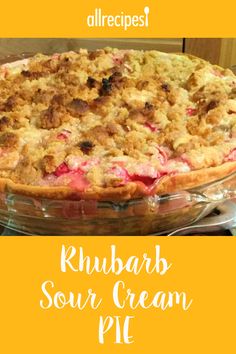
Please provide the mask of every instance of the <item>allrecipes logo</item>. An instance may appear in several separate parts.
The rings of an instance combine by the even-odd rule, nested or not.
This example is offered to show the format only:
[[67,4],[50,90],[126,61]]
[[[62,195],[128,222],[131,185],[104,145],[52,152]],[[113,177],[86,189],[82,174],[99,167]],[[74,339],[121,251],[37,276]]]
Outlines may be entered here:
[[142,15],[127,15],[122,12],[118,15],[112,16],[114,15],[104,15],[101,8],[97,8],[95,9],[95,13],[92,15],[87,16],[87,25],[90,27],[122,27],[125,31],[130,27],[148,27],[149,25],[148,17],[149,15],[149,11],[150,11],[148,6],[144,7],[144,14]]

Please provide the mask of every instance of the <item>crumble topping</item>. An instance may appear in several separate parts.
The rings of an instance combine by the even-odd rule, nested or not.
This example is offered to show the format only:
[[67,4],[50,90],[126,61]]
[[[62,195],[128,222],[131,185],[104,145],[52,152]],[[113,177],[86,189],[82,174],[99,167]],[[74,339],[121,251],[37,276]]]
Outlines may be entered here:
[[118,187],[132,182],[149,188],[163,176],[177,174],[222,165],[225,161],[236,161],[236,78],[230,70],[217,67],[199,59],[176,54],[168,54],[152,51],[121,50],[107,48],[92,52],[82,49],[77,52],[70,52],[49,56],[38,54],[31,58],[13,63],[5,64],[0,67],[0,177],[8,178],[17,183],[39,186],[57,186],[66,185],[80,191],[86,190],[95,186],[104,187]]

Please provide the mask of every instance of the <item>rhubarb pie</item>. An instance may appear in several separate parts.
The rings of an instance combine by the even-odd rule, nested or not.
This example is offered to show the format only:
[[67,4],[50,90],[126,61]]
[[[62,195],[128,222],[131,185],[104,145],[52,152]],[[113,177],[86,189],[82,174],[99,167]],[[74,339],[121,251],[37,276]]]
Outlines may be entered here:
[[169,54],[153,51],[122,50],[107,48],[92,52],[82,49],[77,52],[69,52],[50,56],[38,54],[28,59],[2,65],[0,69],[0,190],[34,196],[57,199],[127,200],[155,194],[159,195],[192,188],[225,176],[236,170],[236,78],[230,70],[213,65],[198,58],[181,54]]

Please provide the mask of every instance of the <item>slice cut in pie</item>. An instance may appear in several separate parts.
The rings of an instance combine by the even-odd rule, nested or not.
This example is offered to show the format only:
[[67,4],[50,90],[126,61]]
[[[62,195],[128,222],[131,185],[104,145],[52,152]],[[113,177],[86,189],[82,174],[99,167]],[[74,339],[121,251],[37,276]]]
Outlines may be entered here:
[[77,52],[70,52],[48,56],[39,54],[29,59],[6,64],[0,66],[0,189],[22,194],[57,199],[69,199],[124,200],[156,194],[164,194],[191,188],[225,176],[236,169],[236,78],[230,70],[213,65],[198,58],[181,54],[167,54],[155,51],[122,50],[106,48],[92,52],[82,49]]

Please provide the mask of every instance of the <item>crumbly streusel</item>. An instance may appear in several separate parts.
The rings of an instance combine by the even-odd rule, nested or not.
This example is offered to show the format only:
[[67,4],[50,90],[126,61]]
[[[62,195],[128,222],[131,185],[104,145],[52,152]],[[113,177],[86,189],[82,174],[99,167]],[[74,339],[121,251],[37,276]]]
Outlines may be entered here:
[[236,78],[230,70],[225,70],[201,60],[182,55],[161,53],[156,51],[146,51],[122,50],[108,48],[92,52],[85,50],[47,56],[39,54],[30,59],[0,67],[0,177],[8,178],[17,183],[36,186],[57,186],[66,185],[79,190],[85,190],[91,186],[108,187],[119,187],[131,181],[149,186],[163,176],[177,174],[217,166],[236,159]]

